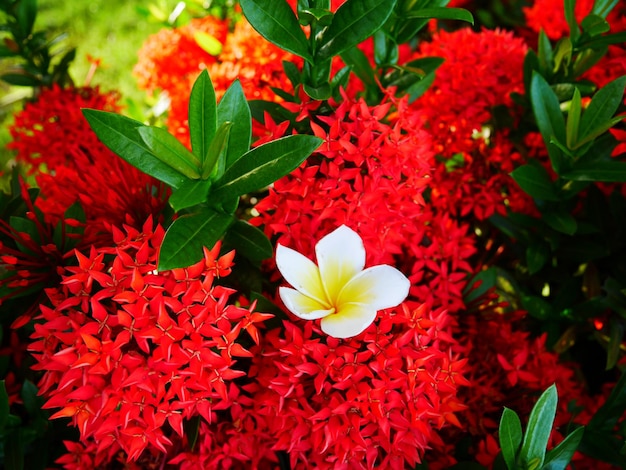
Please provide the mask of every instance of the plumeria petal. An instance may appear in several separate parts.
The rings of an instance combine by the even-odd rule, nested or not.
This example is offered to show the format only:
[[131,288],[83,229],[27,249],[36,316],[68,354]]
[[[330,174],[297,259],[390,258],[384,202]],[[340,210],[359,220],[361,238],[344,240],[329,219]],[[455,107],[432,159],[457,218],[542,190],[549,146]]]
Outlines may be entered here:
[[356,303],[365,304],[370,308],[376,311],[387,308],[393,307],[401,303],[408,296],[410,285],[410,280],[395,268],[387,265],[379,265],[365,269],[352,278],[343,288],[340,293],[336,303],[338,311],[342,311],[345,303]]
[[377,311],[368,305],[353,303],[347,303],[342,306],[341,310],[334,314],[322,318],[320,326],[323,332],[330,336],[338,338],[347,338],[355,336],[364,331],[368,326],[372,324],[377,315]]
[[363,242],[359,235],[347,226],[343,225],[324,237],[315,246],[316,256],[323,285],[328,298],[332,303],[336,300],[343,286],[365,267],[366,254]]
[[313,320],[325,317],[335,312],[335,309],[328,309],[316,300],[303,294],[297,290],[286,287],[279,287],[279,294],[286,307],[295,315],[300,318],[308,320]]
[[287,282],[304,295],[318,301],[326,309],[330,308],[330,304],[327,299],[320,276],[320,271],[313,261],[296,251],[279,244],[276,251],[276,263],[279,270]]

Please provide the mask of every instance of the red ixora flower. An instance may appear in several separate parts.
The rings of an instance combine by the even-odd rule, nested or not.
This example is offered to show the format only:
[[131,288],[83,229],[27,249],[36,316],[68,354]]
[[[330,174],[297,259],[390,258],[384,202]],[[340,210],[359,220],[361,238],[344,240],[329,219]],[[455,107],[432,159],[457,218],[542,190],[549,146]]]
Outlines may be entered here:
[[288,452],[292,468],[347,469],[364,469],[379,468],[402,469],[420,462],[425,449],[441,441],[437,430],[449,425],[460,426],[456,413],[464,408],[457,396],[459,388],[469,384],[465,377],[466,362],[453,352],[456,343],[449,334],[453,318],[443,309],[431,310],[426,306],[406,303],[397,308],[380,311],[378,320],[357,338],[342,340],[324,335],[312,321],[283,322],[283,327],[266,332],[265,341],[252,351],[254,355],[250,374],[256,381],[244,388],[254,396],[255,413],[266,421],[268,435],[272,436],[274,449]]
[[51,418],[67,417],[79,429],[82,443],[96,443],[95,463],[100,464],[121,450],[129,461],[137,461],[146,451],[148,455],[169,452],[174,442],[183,440],[183,422],[199,416],[208,423],[217,422],[219,410],[226,410],[237,401],[241,391],[234,380],[246,374],[238,365],[239,358],[249,358],[251,354],[244,345],[257,338],[253,333],[248,341],[242,334],[270,316],[253,312],[254,304],[245,309],[229,303],[234,290],[215,284],[215,280],[230,273],[234,251],[219,257],[220,245],[205,250],[203,259],[190,267],[161,272],[156,271],[157,252],[165,232],[149,218],[141,231],[128,227],[113,230],[116,246],[108,248],[93,248],[86,254],[76,251],[78,266],[67,268],[62,277],[61,286],[47,291],[52,307],[42,306],[29,349],[37,361],[33,369],[44,371],[38,387],[46,399],[45,408],[60,408]]

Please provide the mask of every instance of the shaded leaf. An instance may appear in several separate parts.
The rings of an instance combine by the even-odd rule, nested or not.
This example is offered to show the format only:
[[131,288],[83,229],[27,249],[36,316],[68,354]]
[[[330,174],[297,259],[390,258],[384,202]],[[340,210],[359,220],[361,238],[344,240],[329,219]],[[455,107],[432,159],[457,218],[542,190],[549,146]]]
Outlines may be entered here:
[[181,210],[207,201],[209,190],[211,186],[211,180],[188,180],[172,193],[169,199],[170,206],[177,212]]
[[545,461],[542,470],[564,470],[570,462],[582,439],[584,431],[584,427],[579,427],[569,434],[559,445],[547,452]]
[[168,229],[163,240],[159,255],[158,270],[161,271],[189,266],[199,261],[203,254],[202,247],[212,248],[215,244],[225,233],[232,220],[230,215],[219,213],[209,208],[201,208],[197,212],[181,216],[175,220]]
[[512,177],[525,192],[534,198],[550,201],[559,201],[561,197],[545,169],[539,165],[527,164],[516,168],[511,174]]
[[544,462],[547,444],[552,428],[555,417],[558,397],[555,385],[551,385],[540,397],[531,412],[519,456],[520,463],[527,468],[541,468]]
[[230,131],[232,127],[232,122],[226,121],[221,124],[209,146],[206,157],[203,163],[201,178],[206,180],[211,175],[221,176],[225,171],[226,161],[225,149],[229,140]]
[[560,108],[560,104],[554,92],[544,78],[539,74],[534,72],[531,80],[530,97],[533,110],[538,126],[545,143],[548,144],[553,136],[560,143],[565,142],[565,122]]
[[210,78],[206,68],[197,78],[192,88],[189,100],[189,109],[188,116],[190,137],[193,152],[198,158],[200,162],[204,162],[211,142],[216,131],[217,124],[217,110],[215,92]]
[[271,257],[273,254],[273,247],[266,235],[261,230],[245,221],[241,220],[237,220],[229,229],[226,235],[225,242],[230,246],[234,247],[237,253],[254,262],[259,262]]
[[516,412],[505,407],[500,421],[499,430],[499,434],[500,446],[502,451],[502,455],[507,466],[511,470],[517,468],[516,463],[517,454],[521,446],[523,434],[522,429],[521,422]]
[[626,75],[609,83],[600,89],[594,96],[582,115],[579,128],[579,140],[584,141],[587,136],[599,128],[603,128],[611,119],[617,110],[623,99],[624,90],[626,83]]

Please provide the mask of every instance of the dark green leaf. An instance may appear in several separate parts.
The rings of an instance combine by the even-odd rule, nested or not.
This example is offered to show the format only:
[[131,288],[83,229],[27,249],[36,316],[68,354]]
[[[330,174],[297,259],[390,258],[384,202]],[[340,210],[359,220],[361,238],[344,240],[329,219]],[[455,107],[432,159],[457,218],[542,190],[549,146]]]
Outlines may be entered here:
[[581,25],[584,33],[592,37],[600,35],[609,31],[610,27],[609,23],[603,18],[597,15],[593,14],[589,14],[582,20]]
[[[585,53],[595,52],[601,56],[596,59],[596,62],[603,56],[605,55],[607,51],[606,46],[614,44],[621,44],[626,41],[626,31],[612,34],[608,34],[601,36],[597,36],[580,42],[579,47],[592,48],[583,52]],[[584,69],[587,70],[590,66]]]
[[410,96],[409,101],[411,103],[425,93],[435,80],[435,72],[431,72],[406,90],[407,94]]
[[305,26],[312,24],[316,24],[320,26],[328,26],[332,23],[333,14],[330,10],[323,8],[303,8],[298,11],[299,22]]
[[[622,372],[619,379],[612,389],[609,396],[605,402],[596,412],[587,426],[587,431],[592,430],[597,431],[611,431],[617,423],[620,418],[626,410],[626,373]],[[587,432],[585,434],[584,441],[588,440]]]
[[273,247],[269,240],[261,230],[242,220],[237,220],[229,229],[226,235],[225,241],[236,250],[237,254],[243,256],[253,262],[260,262],[265,259],[270,258],[273,254]]
[[293,62],[287,61],[282,61],[283,66],[285,74],[290,81],[294,89],[295,89],[297,85],[301,84],[301,73],[298,68]]
[[233,123],[229,121],[221,123],[208,149],[206,157],[203,163],[201,178],[206,179],[215,174],[215,179],[219,178],[224,172],[226,167],[226,155],[225,151],[229,140],[230,131],[232,127]]
[[[76,246],[80,240],[80,236],[84,231],[84,224],[86,220],[84,209],[80,203],[76,202],[65,211],[64,220],[57,223],[53,233],[53,240],[56,246],[64,252],[68,251]],[[66,224],[64,221],[70,219],[79,222],[77,226],[74,224]]]
[[22,86],[35,87],[41,85],[41,81],[37,77],[23,73],[8,73],[0,76],[0,79],[11,85]]
[[17,4],[16,16],[22,36],[26,37],[31,34],[35,21],[37,13],[37,4],[36,0],[19,0]]
[[352,70],[352,66],[345,66],[338,71],[333,77],[330,83],[332,90],[336,93],[332,95],[338,100],[341,100],[340,94],[335,91],[341,88],[346,88],[348,83],[349,77]]
[[157,127],[147,126],[138,128],[138,132],[146,145],[158,159],[172,168],[190,178],[196,179],[200,177],[200,161],[179,141],[165,129]]
[[570,213],[563,211],[555,212],[557,211],[547,211],[543,213],[542,221],[543,219],[548,226],[559,232],[569,235],[573,235],[577,229],[577,223],[575,218]]
[[[581,75],[592,67],[606,55],[608,49],[607,45],[603,45],[601,39],[603,38],[598,38],[598,44],[594,44],[592,48],[585,49],[576,56],[573,68],[573,76],[577,77]],[[586,47],[592,47],[589,43]]]
[[467,10],[460,8],[450,8],[437,7],[433,8],[425,8],[411,11],[406,17],[412,19],[420,19],[418,18],[431,19],[458,20],[467,22],[473,25],[474,21],[472,14]]
[[269,114],[275,123],[281,123],[285,121],[291,121],[295,119],[295,115],[286,109],[278,103],[271,102],[263,100],[250,100],[249,103],[251,114],[254,119],[263,124],[265,123],[265,113]]
[[550,249],[544,242],[536,240],[526,248],[526,261],[529,272],[531,275],[535,274],[541,270],[548,260],[550,255]]
[[397,0],[348,0],[337,9],[331,24],[324,32],[321,40],[322,44],[317,53],[316,61],[328,60],[358,44],[376,32],[388,19],[392,12]]
[[319,138],[307,135],[292,135],[264,144],[249,151],[233,164],[215,184],[212,197],[218,200],[222,201],[235,196],[239,196],[255,190],[261,189],[297,168],[323,141]]
[[565,17],[569,27],[570,31],[570,36],[573,41],[575,41],[579,35],[580,31],[576,20],[575,13],[575,4],[576,0],[564,0],[565,12]]
[[569,37],[563,37],[558,43],[556,49],[554,53],[554,70],[559,70],[564,63],[567,68],[572,60],[573,47],[572,43]]
[[544,464],[541,470],[563,470],[567,467],[583,436],[584,431],[584,427],[579,427],[569,434],[559,445],[547,452]]
[[531,81],[530,97],[533,110],[539,129],[546,145],[553,136],[560,143],[565,143],[565,122],[560,108],[560,104],[554,92],[544,78],[538,73],[534,71]]
[[332,91],[330,86],[328,83],[324,83],[318,86],[312,86],[305,83],[303,86],[304,91],[312,98],[315,100],[322,101],[326,100],[331,97]]
[[536,296],[522,296],[520,300],[523,308],[533,317],[544,321],[553,317],[554,315],[554,310],[550,303],[540,297]]
[[511,174],[512,177],[524,191],[534,198],[550,201],[559,201],[561,198],[559,193],[555,187],[546,170],[541,165],[527,164],[516,168]]
[[313,60],[309,50],[308,41],[295,15],[287,2],[283,1],[269,0],[240,0],[240,5],[245,16],[249,22],[264,38],[285,50],[295,54],[303,58],[309,62]]
[[375,73],[369,61],[363,52],[358,47],[353,47],[343,51],[341,55],[342,60],[348,65],[352,66],[352,70],[358,78],[362,81],[366,88],[375,87],[376,85],[376,80]]
[[38,389],[30,380],[25,380],[22,385],[21,396],[24,406],[28,412],[32,416],[36,416],[42,412],[42,407],[44,403],[44,399],[38,395]]
[[193,152],[198,158],[200,162],[204,162],[206,158],[209,146],[215,134],[217,126],[217,111],[215,91],[208,73],[205,69],[198,77],[194,83],[189,100],[189,112],[188,117],[191,142]]
[[181,210],[207,201],[209,190],[211,186],[211,180],[188,180],[172,193],[169,199],[169,203],[173,209],[177,212]]
[[599,128],[604,128],[614,115],[623,99],[624,90],[626,83],[626,76],[622,76],[601,88],[594,96],[582,115],[579,128],[579,141],[584,141],[587,136],[593,133]]
[[537,56],[539,61],[540,69],[542,73],[548,75],[551,73],[553,60],[554,59],[552,46],[550,40],[542,29],[539,33],[538,44],[538,49]]
[[174,188],[178,187],[188,180],[184,175],[163,162],[145,143],[137,130],[146,126],[142,123],[114,113],[90,109],[83,109],[83,114],[98,137],[108,148],[132,165],[147,174],[165,183]]
[[606,370],[612,369],[616,364],[620,356],[620,349],[624,336],[624,328],[621,322],[614,319],[610,323],[610,333],[609,342],[607,350],[607,355]]
[[183,421],[184,434],[188,441],[190,450],[193,451],[197,442],[201,420],[201,416],[197,415],[189,419]]
[[16,429],[5,436],[4,443],[4,470],[24,470],[24,447],[22,433],[22,429]]
[[551,385],[540,397],[531,412],[519,456],[519,461],[524,468],[541,468],[544,461],[548,440],[551,433],[556,411],[558,397],[555,385]]
[[198,212],[181,216],[175,220],[168,229],[162,243],[159,255],[158,270],[162,271],[176,268],[187,267],[199,261],[203,255],[202,247],[212,248],[215,244],[224,234],[232,222],[232,217],[215,211],[209,208],[201,208]]
[[11,57],[17,56],[20,54],[19,53],[12,49],[2,44],[0,44],[0,58]]
[[592,181],[615,182],[626,182],[626,162],[612,161],[607,161],[603,160],[595,162],[581,162],[576,164],[572,170],[562,175],[563,178],[576,181]]
[[479,298],[491,289],[496,286],[497,276],[497,268],[493,267],[480,271],[469,280],[463,292],[463,299],[466,304],[468,304]]
[[236,160],[249,150],[250,146],[252,132],[251,117],[251,111],[239,80],[235,80],[231,85],[221,99],[217,108],[217,125],[220,126],[227,121],[232,123],[229,136],[225,162],[225,169],[229,168]]
[[383,30],[379,30],[374,33],[374,56],[375,62],[378,66],[382,66],[396,64],[398,60],[398,47],[392,39],[388,37]]
[[499,430],[499,434],[500,446],[502,451],[502,455],[509,470],[513,470],[517,468],[516,463],[517,454],[521,446],[523,434],[520,420],[516,412],[505,407],[500,421]]
[[[25,233],[32,239],[35,244],[41,244],[41,239],[39,230],[35,221],[25,218],[26,217],[11,216],[9,219],[10,225],[17,233]],[[16,241],[16,244],[21,252],[31,254],[35,254],[28,246]]]

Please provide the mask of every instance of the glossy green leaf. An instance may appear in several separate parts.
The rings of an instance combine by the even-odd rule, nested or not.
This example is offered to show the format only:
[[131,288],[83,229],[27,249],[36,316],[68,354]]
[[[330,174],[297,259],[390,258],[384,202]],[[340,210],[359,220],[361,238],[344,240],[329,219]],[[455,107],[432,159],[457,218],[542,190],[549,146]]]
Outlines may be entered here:
[[573,149],[577,142],[578,138],[579,127],[582,107],[581,102],[581,96],[579,90],[576,88],[570,104],[566,125],[566,144],[569,149]]
[[297,85],[301,84],[301,73],[297,66],[292,62],[283,60],[282,62],[285,74],[290,81],[294,90]]
[[614,115],[623,99],[624,90],[626,83],[626,76],[622,76],[601,88],[594,96],[582,115],[579,128],[579,141],[584,141],[586,137],[600,129],[604,128]]
[[392,12],[397,0],[348,0],[336,10],[331,24],[324,32],[321,39],[322,43],[316,56],[316,61],[327,60],[353,47],[375,33],[388,19]]
[[553,136],[560,143],[565,143],[565,122],[560,108],[560,104],[554,92],[544,78],[538,73],[534,72],[531,80],[530,97],[533,110],[537,124],[545,143],[547,144]]
[[[84,210],[82,206],[79,202],[76,202],[65,211],[63,221],[59,221],[55,227],[53,233],[53,240],[56,246],[60,248],[65,253],[76,246],[80,240],[81,235],[84,231],[84,223],[86,222],[86,218]],[[71,219],[81,223],[77,226],[64,223],[64,221]]]
[[569,37],[563,37],[558,43],[554,52],[554,65],[553,70],[558,71],[565,63],[565,67],[568,67],[571,62],[573,51],[573,47],[572,42]]
[[603,18],[597,15],[593,14],[589,14],[582,20],[581,25],[584,33],[592,37],[597,36],[610,31],[610,26],[608,22]]
[[467,22],[473,25],[474,21],[472,14],[468,10],[461,8],[452,8],[437,7],[433,8],[425,8],[411,11],[405,18],[416,19],[420,18],[429,19],[458,20]]
[[626,162],[614,161],[595,161],[577,163],[572,170],[563,174],[563,178],[576,181],[592,181],[615,182],[626,182]]
[[598,15],[603,18],[606,18],[608,14],[612,11],[614,7],[618,4],[619,0],[595,0],[592,10],[592,14]]
[[216,131],[217,124],[217,111],[215,91],[208,73],[205,69],[197,78],[192,88],[189,100],[189,111],[188,116],[189,128],[192,150],[200,162],[204,162],[210,145]]
[[212,248],[215,244],[224,234],[233,220],[231,216],[217,212],[209,208],[200,208],[197,212],[181,216],[174,221],[167,230],[162,243],[159,255],[158,270],[161,271],[189,266],[199,261],[203,255],[203,247]]
[[555,385],[551,385],[540,397],[531,412],[519,456],[519,463],[526,468],[541,468],[545,459],[546,449],[553,424],[556,412],[558,397]]
[[264,38],[285,50],[297,55],[303,58],[309,62],[313,60],[309,48],[308,41],[294,13],[287,2],[274,0],[240,0],[240,5],[245,16],[249,22]]
[[559,193],[556,189],[546,170],[539,165],[527,164],[516,168],[511,174],[512,177],[525,192],[534,198],[550,201],[559,201],[561,198]]
[[429,18],[408,18],[408,15],[414,10],[426,5],[430,8],[434,8],[445,7],[449,2],[449,0],[430,0],[426,2],[416,3],[412,1],[399,1],[395,14],[397,17],[396,21],[392,28],[392,36],[398,44],[406,43],[412,40],[422,28],[428,24]]
[[409,101],[411,103],[418,98],[423,95],[434,82],[436,76],[434,71],[425,76],[420,80],[406,90],[407,94],[410,96]]
[[250,149],[250,142],[252,138],[252,119],[249,106],[239,80],[235,80],[225,93],[217,106],[217,123],[218,127],[227,122],[231,122],[232,124],[228,138],[228,146],[226,152],[225,169],[229,167]]
[[329,99],[331,97],[332,91],[329,83],[323,83],[318,86],[313,86],[309,84],[305,83],[303,86],[304,91],[312,98],[315,100],[322,101]]
[[154,155],[164,163],[189,178],[196,179],[200,177],[200,161],[179,141],[164,128],[148,126],[138,128],[138,132],[144,142]]
[[169,199],[170,206],[177,212],[181,210],[207,201],[209,191],[212,182],[208,180],[199,179],[201,180],[189,180],[184,183],[177,189],[173,192]]
[[509,470],[514,470],[517,468],[516,463],[517,454],[521,446],[523,434],[521,422],[516,412],[505,407],[500,421],[499,430],[499,434],[500,446],[502,451],[502,455]]
[[233,164],[215,184],[212,194],[212,198],[222,201],[235,196],[239,196],[263,188],[297,168],[309,155],[321,145],[322,140],[316,137],[307,135],[292,135],[264,144],[249,151]]
[[316,24],[322,27],[331,25],[333,14],[330,10],[323,8],[303,8],[298,10],[298,15],[299,21],[303,26],[307,26],[311,24]]
[[229,229],[226,235],[225,241],[236,250],[237,254],[242,256],[254,262],[260,262],[265,259],[270,258],[273,254],[273,247],[269,240],[261,230],[245,221],[241,220],[237,220]]
[[165,183],[174,188],[180,187],[188,178],[162,161],[146,144],[140,136],[138,129],[146,126],[140,122],[114,113],[90,109],[83,109],[83,114],[98,137],[108,148],[129,163],[145,173]]
[[206,180],[211,175],[221,176],[224,173],[226,165],[226,156],[225,152],[229,138],[231,128],[233,123],[229,121],[221,123],[208,149],[206,157],[203,163],[201,178]]
[[560,443],[554,448],[547,452],[544,464],[541,470],[565,470],[567,466],[570,462],[580,443],[583,437],[584,431],[584,427],[579,427],[572,432]]
[[[594,140],[599,137],[624,119],[624,115],[619,115],[611,118],[592,130],[586,135],[584,137],[580,137],[578,142],[576,143],[575,148],[576,150],[581,148],[585,149],[585,145],[591,144],[595,144]],[[586,152],[581,152],[582,155]]]

